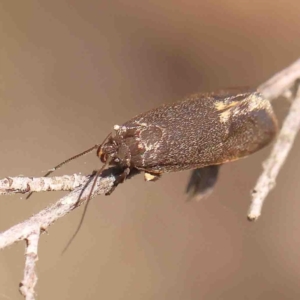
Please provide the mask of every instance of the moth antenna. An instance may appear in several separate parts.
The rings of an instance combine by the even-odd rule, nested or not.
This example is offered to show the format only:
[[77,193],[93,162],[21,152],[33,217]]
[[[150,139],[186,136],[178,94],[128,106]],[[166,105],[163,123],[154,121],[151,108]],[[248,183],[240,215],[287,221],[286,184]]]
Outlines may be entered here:
[[[79,157],[84,155],[90,152],[99,147],[99,145],[94,145],[94,146],[72,157],[64,161],[48,171],[43,177],[47,177],[55,171],[60,168],[64,165],[75,159],[79,158]],[[30,192],[26,198],[26,200],[30,198],[30,196],[35,192]]]
[[[90,202],[93,190],[94,190],[97,180],[99,176],[108,164],[109,164],[110,160],[107,160],[103,166],[98,170],[95,173],[94,171],[95,176],[90,178],[82,190],[77,201],[77,203],[79,202],[84,191],[91,181],[94,178],[93,184],[89,193],[85,207],[79,223],[74,233],[65,247],[62,252],[62,256],[64,254],[71,244],[75,238],[79,231],[82,225],[87,212],[88,206]],[[100,146],[99,145],[100,151],[103,145],[111,135],[111,133],[109,133],[104,140]],[[96,147],[98,146],[96,144],[95,147]]]
[[89,195],[87,199],[87,202],[84,208],[84,210],[79,223],[74,233],[65,247],[62,252],[62,256],[64,254],[74,240],[80,229],[82,225],[87,212],[88,206],[90,202],[93,190],[94,190],[97,180],[99,176],[108,164],[108,160],[95,174],[87,183],[87,184],[83,189],[79,196],[78,202],[79,201],[84,190],[94,177],[92,188],[91,186],[91,189]]
[[[106,137],[102,143],[101,145],[97,144],[90,148],[68,159],[64,161],[48,171],[43,177],[47,177],[55,171],[60,168],[64,165],[75,159],[76,159],[88,153],[89,153],[95,149],[99,148],[99,147],[101,148],[102,146],[107,140],[111,134],[110,132]],[[29,199],[34,192],[30,192],[25,199]]]

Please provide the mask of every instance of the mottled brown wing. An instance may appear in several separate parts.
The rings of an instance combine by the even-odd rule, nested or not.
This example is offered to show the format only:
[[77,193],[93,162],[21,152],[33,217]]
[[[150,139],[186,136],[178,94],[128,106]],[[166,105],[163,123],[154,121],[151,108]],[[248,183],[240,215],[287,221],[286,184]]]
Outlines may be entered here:
[[136,168],[158,173],[177,171],[191,169],[220,164],[246,156],[258,150],[269,143],[276,133],[277,125],[270,103],[257,92],[238,92],[234,89],[211,93],[197,94],[190,96],[183,100],[172,104],[162,106],[137,116],[123,125],[129,128],[133,128],[138,132],[141,145],[145,150],[135,166]]

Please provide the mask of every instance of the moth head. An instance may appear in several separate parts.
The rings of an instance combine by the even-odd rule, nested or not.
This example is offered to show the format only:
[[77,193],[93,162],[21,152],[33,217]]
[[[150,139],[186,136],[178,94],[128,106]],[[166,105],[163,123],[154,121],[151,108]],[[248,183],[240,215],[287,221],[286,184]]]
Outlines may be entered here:
[[118,163],[117,153],[118,151],[118,144],[115,139],[111,136],[103,143],[103,144],[98,147],[97,151],[97,155],[103,163],[111,163],[107,160],[112,161]]

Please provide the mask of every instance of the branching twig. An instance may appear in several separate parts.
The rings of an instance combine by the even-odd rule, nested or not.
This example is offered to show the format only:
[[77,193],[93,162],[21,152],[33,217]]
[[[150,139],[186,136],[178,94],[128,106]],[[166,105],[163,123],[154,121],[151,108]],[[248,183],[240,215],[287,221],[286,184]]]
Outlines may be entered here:
[[[35,271],[35,263],[37,259],[37,250],[39,235],[48,228],[51,224],[71,211],[86,201],[89,196],[91,185],[87,185],[90,181],[89,175],[84,178],[81,178],[82,184],[76,188],[70,193],[52,205],[41,211],[27,220],[12,227],[4,232],[0,233],[0,250],[18,241],[25,240],[27,241],[26,259],[25,263],[24,278],[20,285],[20,290],[26,300],[34,300],[35,298],[34,288],[37,281],[37,277]],[[109,169],[104,173],[109,173],[107,176],[98,178],[91,197],[101,194],[107,194],[113,191],[116,180],[113,169]],[[31,178],[23,178],[25,182]],[[20,188],[16,187],[16,190],[21,190]],[[22,186],[22,180],[20,182]]]
[[[58,201],[54,204],[46,208],[30,218],[30,219],[16,225],[1,233],[0,234],[0,250],[18,241],[27,239],[31,233],[35,231],[38,226],[42,232],[43,231],[46,230],[51,224],[61,217],[62,217],[86,201],[90,191],[91,186],[90,185],[83,190],[84,186],[88,181],[90,177],[86,177],[84,184],[76,188],[70,193]],[[95,188],[92,194],[92,198],[96,195],[109,193],[113,190],[116,177],[112,173],[108,176],[104,177],[99,177]],[[81,200],[78,202],[79,198]]]
[[[8,177],[0,181],[0,195],[6,195],[16,193],[21,193],[43,191],[66,190],[73,191],[58,201],[54,204],[41,211],[27,220],[14,226],[0,234],[0,250],[18,241],[27,240],[27,245],[24,278],[20,287],[21,293],[28,299],[35,299],[34,288],[36,284],[37,278],[35,271],[35,263],[37,260],[37,250],[40,233],[47,229],[51,224],[71,211],[86,201],[89,195],[91,185],[89,184],[90,176],[71,175],[73,176],[68,176],[48,178],[42,178]],[[278,173],[285,160],[292,145],[300,125],[300,92],[298,91],[293,103],[276,142],[270,157],[264,164],[264,172],[260,177],[254,190],[252,202],[248,216],[251,220],[256,219],[260,215],[262,204],[268,193],[273,187]],[[289,90],[300,76],[300,59],[294,63],[294,64],[277,74],[267,82],[261,85],[258,89],[265,97],[271,100]],[[102,173],[102,177],[98,178],[96,186],[93,192],[92,196],[111,193],[114,189],[117,178],[112,168]]]
[[263,163],[264,170],[259,178],[255,187],[252,193],[252,200],[248,215],[248,220],[256,220],[260,216],[263,203],[268,194],[274,187],[276,178],[287,157],[290,150],[291,149],[297,133],[300,127],[300,91],[298,91],[296,97],[291,105],[289,113],[284,122],[277,139],[274,145],[271,153],[268,159]]
[[[285,161],[292,146],[296,136],[300,128],[300,90],[298,86],[296,86],[297,91],[294,96],[290,96],[293,102],[291,106],[288,114],[285,120],[269,157],[263,164],[264,170],[257,182],[252,193],[252,201],[248,213],[248,219],[252,221],[256,220],[260,216],[263,204],[269,192],[274,188],[276,179],[279,172]],[[300,78],[300,60],[297,60],[294,64],[280,72],[265,83],[261,85],[258,89],[265,97],[270,99],[270,100],[291,89],[293,83],[295,84],[297,79]],[[286,84],[286,89],[283,88]]]

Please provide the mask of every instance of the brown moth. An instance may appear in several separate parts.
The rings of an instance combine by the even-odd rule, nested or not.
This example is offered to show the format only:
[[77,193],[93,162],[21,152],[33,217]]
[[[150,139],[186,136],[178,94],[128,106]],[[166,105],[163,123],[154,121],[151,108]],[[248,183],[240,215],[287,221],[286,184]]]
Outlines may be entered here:
[[[192,196],[199,199],[208,195],[212,190],[216,182],[220,165],[245,157],[259,150],[270,143],[276,135],[277,129],[277,121],[269,101],[263,98],[259,92],[243,89],[230,89],[217,92],[196,94],[189,96],[183,100],[171,104],[167,104],[136,116],[122,125],[114,125],[114,136],[110,133],[101,145],[97,145],[61,163],[49,171],[46,176],[70,161],[97,148],[97,155],[104,164],[102,168],[95,173],[95,178],[88,197],[89,202],[97,179],[107,165],[116,166],[121,169],[114,186],[125,180],[127,176],[142,171],[147,181],[156,180],[164,173],[194,169],[186,191]],[[64,251],[66,250],[76,235],[83,221],[87,207],[86,206],[77,230],[67,245]],[[28,200],[32,192],[27,196]]]
[[194,169],[188,186],[187,191],[193,195],[205,196],[212,188],[216,181],[220,165],[245,157],[259,150],[270,143],[277,133],[277,121],[270,102],[258,92],[247,89],[238,89],[234,88],[216,92],[195,94],[175,103],[166,104],[136,116],[122,125],[114,125],[114,136],[111,132],[101,145],[97,145],[61,163],[49,171],[46,176],[70,161],[97,148],[97,155],[105,165],[97,172],[90,196],[94,187],[97,177],[107,165],[117,166],[122,170],[115,185],[123,181],[130,173],[143,171],[146,181],[156,180],[164,173]]
[[[136,116],[122,125],[114,125],[115,135],[110,135],[104,143],[98,147],[97,154],[103,163],[118,166],[123,169],[122,180],[134,169],[144,172],[146,181],[157,179],[163,173],[194,169],[203,169],[210,166],[216,166],[245,157],[261,149],[272,141],[277,131],[277,121],[270,102],[257,91],[230,89],[217,92],[196,94],[187,97],[183,100],[156,108]],[[213,176],[217,176],[217,168],[208,168]]]

